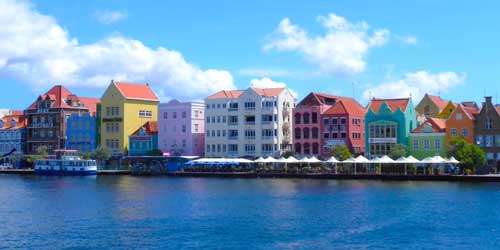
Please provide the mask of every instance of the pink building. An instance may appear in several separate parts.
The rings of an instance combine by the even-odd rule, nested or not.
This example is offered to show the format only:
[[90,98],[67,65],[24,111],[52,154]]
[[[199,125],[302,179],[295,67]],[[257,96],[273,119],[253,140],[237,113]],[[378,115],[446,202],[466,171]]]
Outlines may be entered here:
[[337,144],[349,146],[350,150],[358,154],[363,153],[364,149],[364,108],[352,98],[312,92],[303,99],[293,110],[293,126],[294,142],[293,140],[294,151],[297,156],[308,155],[322,156],[325,157],[330,155],[330,148]]
[[162,103],[159,105],[158,124],[159,128],[158,135],[158,146],[161,151],[175,155],[187,155],[204,156],[204,103],[194,102],[181,102],[177,100],[172,100],[167,103]]

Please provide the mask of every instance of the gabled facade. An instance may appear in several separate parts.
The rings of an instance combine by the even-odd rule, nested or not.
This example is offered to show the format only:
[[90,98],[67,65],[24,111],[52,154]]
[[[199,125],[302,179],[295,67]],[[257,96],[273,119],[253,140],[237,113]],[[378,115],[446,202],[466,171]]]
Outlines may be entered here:
[[385,155],[389,154],[393,146],[397,144],[408,145],[408,134],[417,126],[416,113],[410,98],[394,99],[377,99],[373,98],[368,106],[365,118],[366,152],[366,154],[370,157]]
[[415,157],[420,160],[425,158],[440,155],[438,156],[446,157],[446,144],[445,140],[446,136],[446,124],[445,120],[431,117],[426,117],[426,120],[415,129],[409,134],[409,154]]
[[112,81],[101,98],[100,113],[100,146],[109,149],[113,155],[118,156],[126,154],[129,149],[129,136],[145,123],[149,121],[157,121],[159,99],[150,88],[148,84],[141,84],[117,82]]
[[292,109],[295,104],[295,99],[290,91],[285,88],[269,88],[265,89],[255,88],[249,88],[245,90],[227,91],[220,91],[210,96],[205,99],[205,157],[248,157],[271,156],[278,157],[284,152],[292,150],[292,138],[291,125]]
[[443,109],[447,106],[448,102],[440,98],[442,97],[431,95],[426,93],[425,95],[419,103],[415,108],[416,111],[418,116],[438,118],[440,113],[444,110]]
[[204,127],[205,107],[204,103],[200,102],[181,102],[177,100],[172,100],[167,103],[161,103],[159,106],[159,128],[158,137],[159,149],[163,152],[172,155],[177,154],[195,156],[204,156],[204,149],[205,131]]
[[487,162],[488,166],[496,168],[497,172],[500,167],[500,106],[493,105],[492,98],[493,97],[487,96],[484,102],[480,111],[476,117],[474,129],[475,135],[475,143],[479,146],[484,150],[486,154]]
[[326,111],[333,105],[344,97],[312,92],[299,102],[293,110],[293,132],[294,136],[293,141],[293,149],[296,155],[300,156],[303,155],[316,155],[314,156],[324,155],[328,150],[325,151],[323,147],[324,143],[321,132],[322,130],[322,114]]
[[474,143],[474,124],[475,118],[479,111],[480,110],[476,109],[477,105],[469,105],[469,102],[466,107],[462,102],[457,107],[451,114],[446,121],[446,141],[448,142],[454,137],[458,136],[463,138],[469,143]]
[[321,115],[321,131],[320,136],[322,139],[322,148],[323,152],[322,156],[331,156],[331,148],[337,145],[347,146],[352,153],[356,155],[365,155],[365,115],[366,111],[356,100],[349,98],[340,99]]
[[441,119],[448,119],[448,118],[451,114],[456,108],[457,106],[458,105],[452,102],[450,100],[443,110],[439,113],[438,118]]
[[80,98],[61,85],[56,85],[44,94],[39,96],[25,111],[28,121],[26,144],[26,149],[28,154],[36,154],[36,151],[39,146],[47,146],[49,153],[56,149],[61,149],[65,147],[67,138],[66,128],[68,118],[73,114],[83,114],[89,112],[89,107],[85,104],[88,99]]
[[16,156],[21,155],[25,153],[25,149],[26,129],[28,122],[27,118],[22,111],[9,111],[4,117],[0,119],[0,155],[4,155],[9,153],[13,151],[12,156]]
[[154,121],[148,121],[142,126],[129,136],[129,143],[130,147],[129,151],[129,155],[134,156],[145,156],[150,151],[158,149],[158,123]]

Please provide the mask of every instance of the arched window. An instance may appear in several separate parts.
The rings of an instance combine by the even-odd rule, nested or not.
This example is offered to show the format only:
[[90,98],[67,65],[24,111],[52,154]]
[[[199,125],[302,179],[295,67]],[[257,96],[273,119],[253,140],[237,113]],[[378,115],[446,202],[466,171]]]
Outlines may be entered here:
[[313,124],[317,124],[318,122],[318,114],[317,112],[313,112],[312,114],[312,118],[311,119]]
[[302,148],[301,150],[301,144],[300,143],[296,143],[294,147],[295,149],[295,153],[297,154],[301,154],[302,150],[301,152]]
[[306,156],[307,155],[311,154],[310,148],[310,144],[309,143],[305,143],[303,146],[303,152]]
[[312,146],[312,153],[317,155],[318,153],[319,155],[319,144],[317,143],[313,143]]
[[310,135],[310,131],[309,128],[307,128],[307,127],[303,129],[303,138],[305,139],[309,139]]
[[299,128],[295,128],[294,131],[294,135],[295,139],[301,139],[301,129]]
[[312,128],[312,137],[313,139],[317,139],[319,136],[319,129],[317,127],[313,127],[315,128]]
[[295,124],[301,124],[301,114],[299,113],[297,113],[294,115],[295,119]]
[[309,113],[304,113],[303,116],[303,123],[305,124],[309,124],[310,120],[310,116]]

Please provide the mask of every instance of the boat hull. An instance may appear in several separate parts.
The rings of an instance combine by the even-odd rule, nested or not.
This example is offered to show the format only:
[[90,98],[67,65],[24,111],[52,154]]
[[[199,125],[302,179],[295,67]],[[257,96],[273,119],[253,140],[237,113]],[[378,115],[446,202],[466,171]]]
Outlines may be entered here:
[[80,170],[76,171],[58,170],[49,170],[35,169],[35,174],[39,175],[48,176],[80,176],[95,175],[97,174],[97,170]]

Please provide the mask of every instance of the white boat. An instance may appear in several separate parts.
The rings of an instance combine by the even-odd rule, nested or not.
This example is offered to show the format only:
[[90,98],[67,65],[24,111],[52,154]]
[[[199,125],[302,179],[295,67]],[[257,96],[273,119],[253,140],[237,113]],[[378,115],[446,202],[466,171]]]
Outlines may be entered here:
[[35,163],[35,173],[39,175],[97,175],[97,165],[95,160],[84,160],[80,158],[77,150],[54,150],[56,156],[49,157],[48,159],[38,160]]

